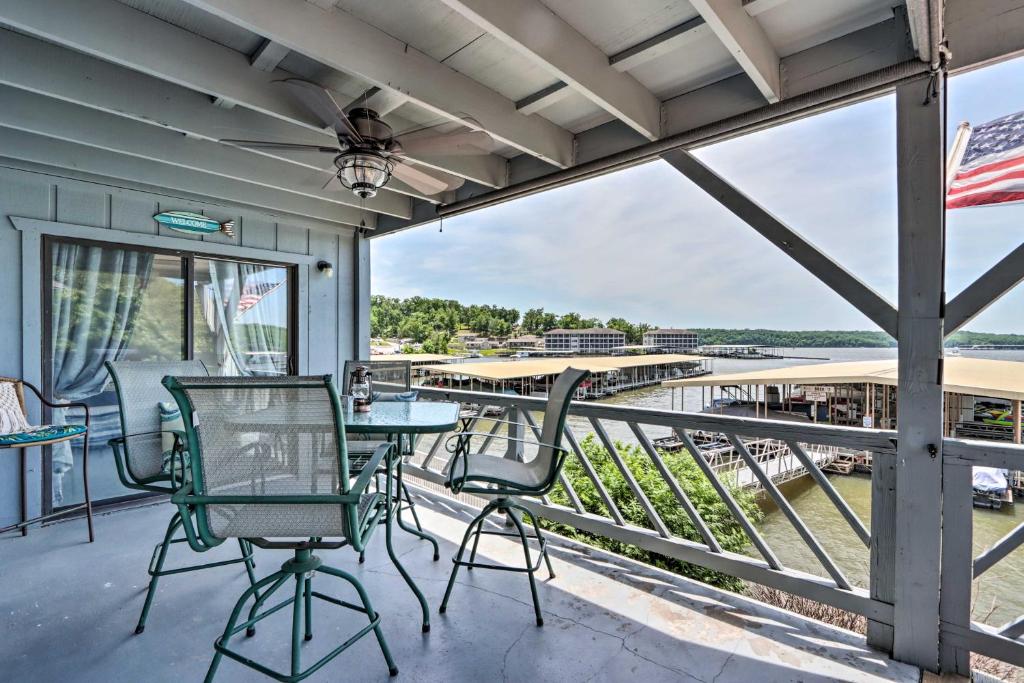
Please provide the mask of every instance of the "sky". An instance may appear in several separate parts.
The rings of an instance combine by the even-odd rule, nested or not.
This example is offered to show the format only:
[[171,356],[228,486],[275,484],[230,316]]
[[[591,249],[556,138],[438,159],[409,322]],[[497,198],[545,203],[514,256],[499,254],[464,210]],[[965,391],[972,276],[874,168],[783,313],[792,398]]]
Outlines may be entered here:
[[[615,317],[667,327],[704,327],[801,329],[877,329],[872,322],[661,160],[447,220],[441,232],[436,222],[372,241],[372,293],[398,297],[425,296],[527,309],[537,307],[560,314],[570,311],[605,320]],[[889,95],[697,150],[700,159],[891,301],[896,301],[895,96]],[[950,298],[1024,240],[1024,204],[950,210],[947,220],[947,291]],[[1024,58],[1020,58],[950,78],[948,111],[949,139],[960,120],[980,124],[1024,109]],[[1018,287],[979,315],[966,330],[1024,333],[1024,287]]]

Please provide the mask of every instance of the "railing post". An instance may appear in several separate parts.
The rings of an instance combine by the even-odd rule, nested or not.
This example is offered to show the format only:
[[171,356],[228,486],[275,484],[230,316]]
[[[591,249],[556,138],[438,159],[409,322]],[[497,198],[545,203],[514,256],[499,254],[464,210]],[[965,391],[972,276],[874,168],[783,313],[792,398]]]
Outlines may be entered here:
[[524,461],[524,447],[523,440],[525,437],[525,425],[522,413],[523,409],[519,405],[514,405],[509,408],[508,419],[509,423],[507,433],[510,438],[506,452],[505,457],[520,462]]
[[[871,598],[892,605],[895,601],[895,573],[896,541],[895,530],[896,508],[896,475],[895,456],[876,452],[872,454],[871,483],[870,566],[869,589]],[[866,636],[868,645],[891,654],[893,650],[893,625],[868,619]]]
[[898,312],[898,443],[896,466],[895,571],[893,657],[932,671],[938,669],[943,421],[942,357],[943,353],[945,245],[945,75],[941,72],[900,85],[896,90],[897,136],[899,307]]
[[966,676],[970,676],[970,652],[949,642],[945,635],[945,626],[952,626],[963,632],[970,631],[973,566],[973,517],[972,466],[947,464],[943,466],[942,527],[943,540],[942,545],[940,623],[940,667],[943,672],[957,673]]

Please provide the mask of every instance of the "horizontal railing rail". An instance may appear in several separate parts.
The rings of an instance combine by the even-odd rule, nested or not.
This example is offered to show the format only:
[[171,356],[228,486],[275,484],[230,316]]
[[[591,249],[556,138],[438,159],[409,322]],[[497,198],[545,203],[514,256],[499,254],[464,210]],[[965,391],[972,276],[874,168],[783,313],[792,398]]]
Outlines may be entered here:
[[[585,402],[572,402],[563,438],[577,471],[576,485],[589,487],[591,504],[587,507],[564,469],[559,482],[562,495],[522,501],[527,508],[553,523],[637,547],[653,553],[777,589],[859,614],[880,625],[893,625],[893,604],[873,597],[866,588],[855,586],[783,495],[765,468],[766,460],[751,454],[746,446],[769,439],[779,441],[804,468],[860,542],[871,547],[870,532],[814,461],[813,448],[843,448],[871,452],[876,459],[895,457],[895,431],[744,418]],[[821,567],[822,575],[787,566],[767,543],[736,497],[737,489],[728,472],[718,476],[691,435],[696,432],[717,433],[735,449],[736,456],[753,475]],[[540,414],[547,408],[547,399],[419,386],[419,399],[458,401],[464,406],[460,430],[482,432],[491,438],[478,437],[476,451],[520,460],[531,454],[515,444],[495,438],[502,429],[540,439]],[[751,555],[724,549],[669,465],[669,454],[658,450],[647,431],[652,428],[672,430],[684,446],[677,456],[692,459],[749,543]],[[410,475],[441,485],[447,480],[450,454],[445,444],[452,434],[421,438],[406,467]],[[644,456],[644,468],[652,468],[676,507],[666,511],[664,495],[657,506],[651,501],[650,478],[644,486],[636,470]],[[574,429],[587,428],[608,455],[601,469],[590,459]],[[690,538],[679,535],[666,521],[672,511],[683,513],[694,529]],[[608,426],[619,422],[618,434],[628,434],[632,457],[626,458]],[[593,500],[600,500],[601,509],[596,509]],[[491,452],[498,443],[502,451]]]

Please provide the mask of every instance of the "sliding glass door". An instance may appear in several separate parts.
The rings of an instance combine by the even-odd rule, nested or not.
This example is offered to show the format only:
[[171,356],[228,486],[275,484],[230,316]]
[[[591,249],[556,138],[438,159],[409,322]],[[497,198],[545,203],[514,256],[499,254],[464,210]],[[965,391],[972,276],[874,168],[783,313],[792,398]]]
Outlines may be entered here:
[[[212,375],[287,375],[294,367],[294,266],[218,259],[181,252],[163,252],[105,244],[51,239],[44,242],[44,385],[57,401],[85,401],[90,407],[92,426],[90,438],[91,483],[94,500],[119,498],[131,493],[119,484],[107,441],[120,433],[117,400],[103,363],[108,360],[175,360],[196,358],[204,361]],[[49,449],[44,479],[44,496],[48,511],[82,501],[79,442],[56,444]],[[52,423],[79,422],[80,410],[54,410],[46,419]]]

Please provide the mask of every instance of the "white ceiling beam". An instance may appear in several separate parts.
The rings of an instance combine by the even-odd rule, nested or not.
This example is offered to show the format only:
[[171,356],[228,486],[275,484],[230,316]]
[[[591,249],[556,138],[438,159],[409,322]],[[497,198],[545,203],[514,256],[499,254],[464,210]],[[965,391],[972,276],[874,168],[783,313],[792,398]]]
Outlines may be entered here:
[[[46,4],[23,0],[0,0],[0,22],[55,43],[127,68],[123,73],[138,72],[175,85],[212,96],[216,106],[230,110],[232,103],[290,124],[272,128],[268,122],[254,123],[250,131],[230,125],[210,138],[261,138],[282,141],[304,142],[311,135],[332,145],[336,140],[276,82],[294,75],[280,70],[266,72],[254,69],[244,55],[112,0],[48,0]],[[415,161],[493,188],[504,184],[506,176],[505,159],[496,155],[427,157]],[[169,126],[185,131],[188,115],[175,106],[179,98],[170,94],[164,103],[157,87],[145,90],[155,96],[139,96],[132,106],[110,105],[157,123],[177,121]],[[112,101],[133,102],[134,89],[125,83],[142,84],[138,78],[118,84],[101,80],[96,84]],[[60,56],[45,62],[56,66],[64,61],[86,61],[79,55],[62,51]],[[14,39],[18,34],[1,31],[0,44]],[[413,124],[398,119],[392,123],[400,130]],[[75,90],[87,92],[89,83],[80,83]],[[39,84],[51,77],[40,69]],[[138,38],[126,41],[125,35]]]
[[745,11],[752,17],[757,16],[769,10],[784,4],[791,0],[742,0]]
[[609,57],[609,64],[618,71],[627,71],[666,54],[679,50],[691,44],[702,37],[712,33],[702,16],[698,16],[673,27],[636,45],[621,51]]
[[632,76],[610,68],[607,56],[574,28],[538,0],[441,0],[445,4],[496,38],[537,62],[575,90],[650,140],[660,137],[660,101]]
[[206,201],[226,202],[265,209],[276,214],[284,213],[347,226],[376,228],[378,215],[368,210],[361,210],[201,172],[182,173],[179,167],[168,165],[13,129],[0,127],[0,158],[16,160],[3,163],[32,167],[33,163],[55,168],[64,176],[92,181],[99,175],[107,185],[123,181],[123,187],[142,188],[163,196]]
[[373,110],[383,118],[410,100],[407,96],[396,91],[383,89],[373,86],[352,100],[345,108],[346,114],[356,108],[365,108]]
[[945,0],[944,29],[951,53],[951,67],[954,72],[972,69],[1024,53],[1024,0]]
[[287,47],[266,39],[250,58],[251,67],[267,72],[271,72],[275,70],[279,64],[290,51]]
[[516,102],[516,109],[525,114],[534,114],[562,100],[574,91],[563,81],[557,81],[557,82],[521,99]]
[[[193,139],[208,140],[218,145],[221,138],[235,138],[283,141],[314,145],[337,145],[334,134],[298,127],[242,107],[210,106],[207,96],[104,61],[81,55],[72,56],[64,48],[0,28],[0,83],[185,134]],[[273,150],[246,150],[254,153],[318,171],[331,167],[331,156],[312,154],[290,154]],[[389,183],[384,190],[437,202],[438,197],[428,197],[396,180]],[[354,198],[352,205],[365,205]]]
[[707,24],[770,103],[778,102],[782,98],[779,56],[760,25],[744,8],[740,0],[691,0],[691,4],[705,20]]
[[471,117],[470,127],[485,131],[498,140],[560,167],[566,167],[572,164],[572,134],[542,117],[524,115],[516,111],[514,103],[493,90],[416,50],[378,29],[343,11],[326,11],[304,0],[184,0],[189,3],[303,54],[332,68],[351,74],[383,89],[396,90],[408,96],[411,102],[440,116],[464,122],[464,117]]
[[[625,72],[652,60],[674,51],[682,49],[711,32],[702,17],[698,16],[671,28],[657,35],[608,57],[608,63],[616,71]],[[563,80],[557,82],[517,101],[516,106],[519,111],[529,114],[536,113],[561,100],[574,91]]]
[[329,174],[300,167],[229,146],[189,138],[171,130],[161,130],[156,127],[6,86],[0,86],[0,99],[5,104],[0,113],[0,126],[11,128],[175,166],[192,171],[198,171],[347,206],[364,207],[370,210],[398,217],[410,217],[411,211],[409,198],[392,193],[379,195],[374,199],[363,202],[350,193],[325,190],[321,187],[330,178]]
[[927,62],[931,60],[931,47],[929,11],[929,0],[906,0],[906,8],[911,39],[914,48],[921,60]]

